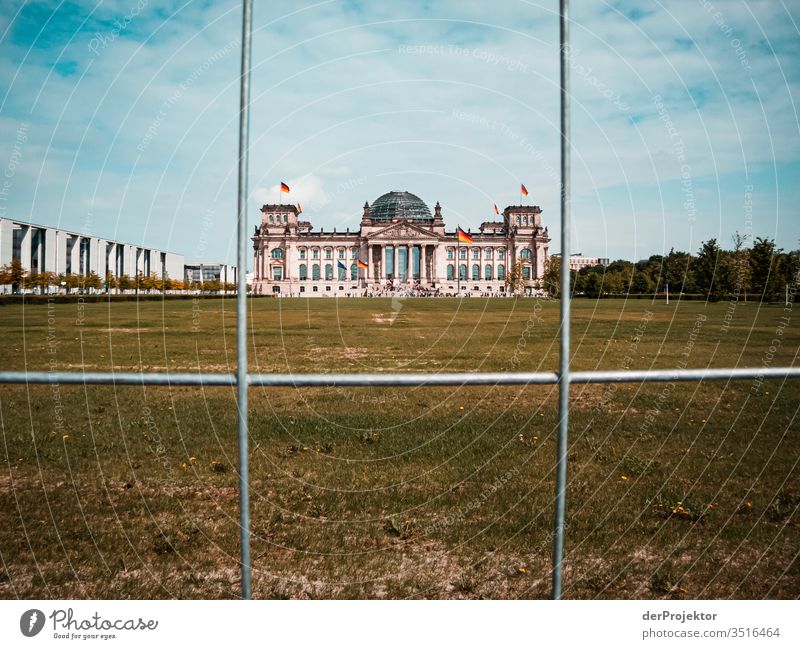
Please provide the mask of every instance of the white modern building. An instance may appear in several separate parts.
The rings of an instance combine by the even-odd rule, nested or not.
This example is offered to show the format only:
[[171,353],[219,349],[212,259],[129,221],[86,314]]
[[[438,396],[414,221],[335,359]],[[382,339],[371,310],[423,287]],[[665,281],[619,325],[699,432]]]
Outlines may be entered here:
[[[581,270],[582,268],[600,265],[605,266],[609,266],[609,258],[590,257],[586,256],[579,252],[570,255],[569,265],[570,270],[577,271]],[[555,253],[551,256],[560,257],[560,253]]]
[[147,276],[154,274],[161,278],[184,279],[184,257],[180,254],[75,232],[58,228],[0,217],[0,266],[5,266],[15,259],[19,259],[26,272],[86,275],[94,271],[103,281],[109,271],[115,278],[124,275],[133,277],[138,273]]
[[314,231],[311,223],[300,219],[296,206],[267,204],[261,208],[262,219],[253,236],[255,258],[253,294],[297,297],[378,295],[412,291],[424,294],[452,295],[468,293],[472,295],[500,295],[506,293],[506,277],[519,262],[525,293],[530,294],[541,286],[550,241],[547,230],[541,223],[541,209],[537,206],[508,206],[500,214],[502,220],[484,222],[477,232],[467,232],[471,243],[459,241],[457,230],[446,231],[441,205],[437,202],[433,211],[418,197],[408,192],[392,191],[365,205],[358,231]]
[[193,282],[197,284],[201,284],[211,281],[217,281],[223,283],[230,283],[235,284],[237,280],[236,266],[223,263],[224,262],[186,262],[184,265],[184,281],[187,285]]

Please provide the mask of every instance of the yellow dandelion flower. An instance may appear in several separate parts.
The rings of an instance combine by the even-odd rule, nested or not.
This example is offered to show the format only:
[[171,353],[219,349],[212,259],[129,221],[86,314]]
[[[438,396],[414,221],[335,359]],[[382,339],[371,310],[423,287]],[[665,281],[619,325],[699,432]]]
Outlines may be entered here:
[[460,408],[460,410],[464,410],[464,406],[460,406],[459,410]]
[[629,478],[625,475],[622,475],[621,478],[622,481],[627,481],[628,479]]
[[188,466],[187,463],[183,462],[180,466],[181,469],[186,470]]

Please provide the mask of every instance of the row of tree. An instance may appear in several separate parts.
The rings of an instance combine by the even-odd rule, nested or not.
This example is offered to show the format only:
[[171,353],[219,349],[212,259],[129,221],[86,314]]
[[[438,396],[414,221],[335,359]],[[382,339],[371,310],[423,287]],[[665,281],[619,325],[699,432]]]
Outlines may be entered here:
[[236,290],[235,284],[211,280],[203,282],[186,282],[172,279],[167,275],[163,277],[156,274],[145,275],[141,273],[131,276],[124,274],[118,277],[108,272],[103,280],[93,271],[85,275],[69,273],[58,274],[50,272],[29,272],[24,268],[20,260],[16,259],[0,269],[0,285],[11,286],[14,294],[26,289],[44,294],[56,290],[63,290],[68,293],[131,292],[157,293],[162,292],[200,291],[209,293],[232,292]]
[[[723,299],[734,295],[743,299],[751,298],[758,301],[777,301],[783,299],[787,286],[794,286],[800,278],[800,250],[786,252],[777,248],[773,239],[756,238],[751,247],[746,248],[746,237],[736,233],[730,250],[721,249],[715,238],[704,242],[696,255],[671,250],[668,255],[655,255],[635,263],[619,259],[606,266],[587,267],[571,272],[573,295],[583,295],[594,298],[606,295],[654,295],[669,292],[676,295],[680,293],[699,295],[712,300]],[[551,296],[558,297],[560,290],[560,258],[549,257],[544,277],[545,288]]]

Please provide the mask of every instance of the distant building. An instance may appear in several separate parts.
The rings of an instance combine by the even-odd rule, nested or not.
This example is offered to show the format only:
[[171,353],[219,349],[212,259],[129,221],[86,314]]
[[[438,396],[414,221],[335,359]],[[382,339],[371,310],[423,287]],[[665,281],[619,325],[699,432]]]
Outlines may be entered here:
[[[569,266],[571,270],[578,271],[586,267],[590,267],[599,265],[606,266],[609,264],[609,258],[590,257],[584,256],[581,252],[570,255]],[[560,257],[560,253],[555,253],[551,256]]]
[[178,279],[183,276],[183,255],[161,250],[75,232],[59,228],[4,218],[0,218],[0,266],[4,266],[17,258],[26,271],[36,273],[51,272],[57,274],[73,274],[85,276],[94,271],[103,281],[108,272],[117,277],[124,275],[134,276],[138,273]]
[[[236,283],[236,266],[217,262],[196,262],[185,264],[183,255],[158,249],[118,241],[58,228],[0,217],[0,267],[5,266],[13,260],[19,260],[25,272],[64,274],[86,276],[93,272],[103,281],[109,273],[116,278],[126,275],[132,278],[139,274],[146,276],[155,275],[160,279],[168,278],[181,281],[194,281],[201,283],[214,280],[226,283]],[[5,287],[6,293],[11,287]]]
[[541,286],[549,242],[547,228],[541,225],[541,209],[537,206],[508,206],[501,213],[501,220],[482,223],[478,232],[469,232],[473,244],[459,243],[456,229],[446,231],[441,207],[437,202],[433,211],[418,197],[408,192],[393,191],[380,196],[371,204],[365,203],[359,229],[355,231],[314,231],[311,222],[302,220],[295,205],[268,204],[261,207],[262,219],[252,239],[255,255],[254,294],[285,296],[355,296],[413,292],[447,294],[504,294],[507,275],[519,261],[525,292],[529,294]]
[[223,283],[230,283],[235,284],[237,281],[236,266],[231,265],[218,262],[186,262],[184,265],[184,282],[188,284],[193,282],[199,284],[203,284],[210,281],[217,281]]

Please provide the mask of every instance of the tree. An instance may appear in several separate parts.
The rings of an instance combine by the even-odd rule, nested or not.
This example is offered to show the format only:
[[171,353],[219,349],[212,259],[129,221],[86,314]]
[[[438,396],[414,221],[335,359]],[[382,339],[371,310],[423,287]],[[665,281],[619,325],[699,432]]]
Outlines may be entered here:
[[573,290],[573,294],[578,295],[585,293],[586,282],[588,275],[583,273],[577,272],[574,277],[574,281],[572,283]]
[[727,292],[728,284],[722,252],[719,247],[716,240],[713,238],[703,243],[694,264],[695,281],[700,292],[706,294],[707,299],[717,299],[722,295]]
[[203,287],[206,291],[213,292],[219,292],[222,287],[220,280],[210,280],[205,282],[204,283]]
[[130,290],[133,286],[133,282],[128,274],[122,274],[117,280],[117,285],[119,289],[123,291]]
[[39,289],[41,294],[45,294],[49,291],[49,287],[55,285],[58,281],[57,277],[53,272],[45,271],[37,274],[37,278],[36,285]]
[[11,284],[13,293],[18,292],[25,279],[27,273],[20,260],[15,258],[10,261],[3,269],[3,284]]
[[523,276],[523,263],[520,259],[508,271],[506,278],[507,293],[511,295],[521,295],[524,291],[525,282]]
[[665,291],[668,284],[671,293],[691,293],[696,291],[696,287],[694,275],[692,268],[693,257],[687,253],[679,251],[675,252],[674,247],[663,259],[661,271],[662,280],[659,284],[659,291]]
[[106,292],[110,293],[111,290],[118,288],[118,283],[116,279],[111,271],[107,271],[105,278],[105,286]]
[[561,257],[551,255],[546,259],[543,281],[544,287],[550,296],[557,297],[560,295],[560,277]]
[[587,297],[592,298],[598,298],[602,295],[603,285],[603,278],[597,272],[590,272],[586,277],[584,291]]
[[141,285],[142,289],[148,292],[152,292],[154,290],[159,290],[161,282],[158,277],[154,274],[150,274],[142,277],[141,281]]
[[88,289],[99,290],[102,285],[102,281],[95,271],[90,271],[89,274],[83,277],[83,285],[84,289]]
[[80,289],[83,284],[82,277],[79,275],[71,273],[68,273],[60,276],[60,281],[63,281],[68,293],[72,293],[72,289]]
[[750,259],[751,281],[753,291],[763,301],[770,301],[776,299],[781,288],[779,284],[780,271],[779,273],[780,250],[776,250],[774,241],[770,239],[759,238],[755,240],[750,252]]
[[646,271],[636,271],[633,276],[630,288],[630,293],[644,295],[653,293],[655,288],[655,284]]
[[743,247],[748,235],[741,235],[738,231],[732,237],[733,245],[733,249],[728,256],[727,260],[728,268],[728,273],[731,284],[732,292],[738,292],[746,302],[746,293],[750,287],[751,275],[751,271],[749,257],[749,251]]

